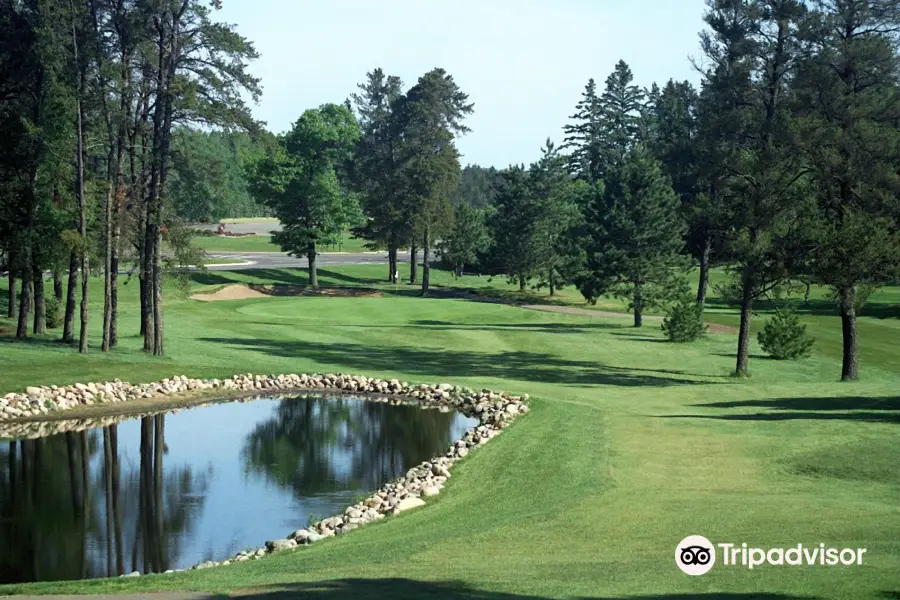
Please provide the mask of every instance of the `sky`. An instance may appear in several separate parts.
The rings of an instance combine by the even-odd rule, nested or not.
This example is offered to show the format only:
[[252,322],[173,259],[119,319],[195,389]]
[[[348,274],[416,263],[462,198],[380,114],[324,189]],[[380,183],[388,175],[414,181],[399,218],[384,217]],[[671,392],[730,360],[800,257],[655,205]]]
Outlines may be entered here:
[[562,131],[591,76],[600,88],[618,60],[623,59],[631,66],[637,85],[663,84],[670,78],[700,82],[688,58],[700,56],[698,33],[703,29],[704,0],[225,0],[216,18],[235,25],[239,33],[254,42],[261,56],[251,66],[251,72],[262,80],[263,95],[253,114],[275,132],[287,131],[304,110],[329,102],[342,103],[371,70],[380,66],[386,73],[400,76],[408,90],[422,74],[438,66],[446,69],[474,105],[474,113],[465,123],[473,130],[457,141],[462,163],[499,167],[536,161],[546,138],[561,144]]

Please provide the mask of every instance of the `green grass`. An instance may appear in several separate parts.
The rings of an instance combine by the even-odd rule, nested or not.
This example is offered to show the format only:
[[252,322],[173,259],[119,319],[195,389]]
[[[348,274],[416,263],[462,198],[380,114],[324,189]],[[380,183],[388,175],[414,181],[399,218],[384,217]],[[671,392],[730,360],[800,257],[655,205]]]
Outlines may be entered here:
[[[281,252],[281,248],[276,244],[272,242],[271,236],[265,235],[253,235],[251,236],[232,237],[218,236],[195,236],[192,241],[193,246],[211,252]],[[330,245],[324,245],[319,248],[319,252],[346,252],[350,253],[371,251],[364,247],[365,240],[355,239],[348,233],[344,233],[338,244]]]
[[[202,304],[170,293],[166,298],[167,356],[163,360],[142,355],[137,335],[136,282],[122,288],[122,348],[109,355],[80,356],[48,338],[21,343],[9,339],[10,322],[0,320],[0,392],[41,384],[120,378],[142,382],[176,374],[211,377],[243,372],[343,371],[425,382],[443,381],[531,394],[533,410],[505,434],[457,466],[445,492],[426,507],[297,552],[243,565],[175,575],[0,587],[5,593],[115,593],[158,590],[214,591],[285,586],[292,593],[268,598],[418,597],[505,600],[548,598],[893,598],[900,592],[900,462],[896,461],[900,432],[900,289],[880,291],[860,320],[863,382],[840,384],[840,322],[822,294],[801,314],[817,341],[811,358],[797,363],[766,360],[753,340],[750,381],[732,380],[735,335],[715,335],[689,346],[666,343],[654,324],[635,331],[626,320],[574,317],[457,299],[417,298],[408,286],[382,286],[386,267],[365,265],[320,270],[322,284],[380,285],[387,293],[384,298],[275,298]],[[714,540],[764,546],[813,545],[860,546],[868,549],[863,567],[714,568],[707,576],[691,578],[673,565],[674,545],[691,533]],[[306,274],[299,270],[197,273],[197,291],[236,281],[304,283]],[[487,287],[486,278],[467,277],[459,282],[437,270],[436,284]],[[733,325],[737,316],[713,298],[709,318]],[[91,324],[92,344],[98,345],[101,321],[95,296]],[[494,279],[497,293],[509,293],[510,287]],[[768,307],[754,321],[761,326]],[[285,527],[273,524],[273,537]]]

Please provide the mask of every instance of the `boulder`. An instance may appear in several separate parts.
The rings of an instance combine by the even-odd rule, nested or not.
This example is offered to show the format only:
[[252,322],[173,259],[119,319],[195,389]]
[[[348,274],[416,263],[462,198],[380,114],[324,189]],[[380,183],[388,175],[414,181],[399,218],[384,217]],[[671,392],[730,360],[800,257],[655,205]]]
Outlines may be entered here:
[[440,493],[440,489],[436,486],[426,486],[422,491],[422,497],[431,497],[436,496]]
[[399,502],[394,509],[398,512],[402,512],[423,506],[425,505],[425,502],[419,498],[415,497],[407,497]]
[[266,549],[270,552],[278,552],[295,548],[297,544],[296,540],[284,538],[284,539],[271,540],[266,542]]

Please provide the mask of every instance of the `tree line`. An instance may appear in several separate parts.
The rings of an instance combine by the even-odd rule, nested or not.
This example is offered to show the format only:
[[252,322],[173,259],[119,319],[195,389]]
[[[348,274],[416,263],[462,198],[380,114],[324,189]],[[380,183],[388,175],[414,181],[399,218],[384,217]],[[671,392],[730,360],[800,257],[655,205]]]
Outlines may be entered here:
[[[123,259],[136,264],[141,297],[141,328],[145,351],[160,355],[164,353],[162,287],[171,263],[190,248],[169,196],[173,181],[176,189],[188,184],[184,169],[172,169],[172,156],[183,148],[179,125],[207,126],[225,130],[258,131],[241,94],[257,99],[260,83],[246,71],[248,61],[258,56],[252,44],[229,27],[210,18],[220,3],[197,0],[4,0],[0,16],[0,227],[0,248],[9,280],[8,317],[18,318],[16,336],[21,339],[47,330],[47,304],[65,303],[62,340],[72,343],[76,337],[76,306],[81,303],[77,335],[80,352],[88,351],[87,328],[90,272],[99,270],[104,276],[103,351],[118,344],[118,282]],[[54,294],[45,294],[43,273],[53,272]],[[175,257],[162,255],[164,243],[173,251]],[[63,298],[62,278],[67,273],[67,296]]]
[[[230,185],[283,223],[275,239],[287,253],[308,258],[310,283],[317,286],[316,257],[322,244],[331,244],[347,229],[389,255],[388,280],[397,283],[399,252],[423,253],[423,261],[410,260],[409,280],[427,293],[434,252],[460,276],[468,266],[555,293],[562,286],[575,285],[589,303],[608,295],[626,298],[638,327],[645,312],[689,298],[703,308],[712,267],[724,266],[732,277],[721,292],[741,309],[735,373],[749,375],[750,326],[755,303],[798,282],[832,288],[843,329],[843,380],[859,378],[857,314],[871,291],[897,279],[900,260],[898,169],[900,162],[900,66],[896,44],[900,23],[900,0],[708,0],[697,68],[702,84],[671,80],[645,89],[635,84],[630,67],[620,60],[601,88],[590,79],[557,147],[548,139],[535,163],[497,170],[461,165],[456,142],[475,107],[446,70],[433,68],[407,89],[399,77],[374,68],[348,100],[306,110],[288,132],[272,137],[251,120],[240,93],[259,94],[258,82],[245,72],[254,47],[229,27],[210,21],[208,6],[195,0],[90,0],[80,5],[59,0],[6,0],[12,9],[3,13],[0,55],[3,148],[0,163],[1,206],[0,238],[12,283],[20,281],[19,335],[28,335],[28,308],[34,303],[34,331],[41,331],[44,269],[70,278],[66,323],[75,312],[74,281],[96,261],[105,275],[104,348],[115,344],[117,259],[126,246],[138,255],[145,350],[162,354],[162,241],[187,253],[177,212],[214,217],[209,200]],[[201,123],[223,131],[246,130],[254,141],[238,152],[241,177],[225,159],[218,139],[175,127]],[[688,291],[685,274],[691,267],[701,270],[696,294]],[[195,148],[170,169],[171,157],[189,145]],[[87,279],[82,277],[82,323],[86,322]],[[173,190],[189,199],[174,209]]]
[[[630,67],[620,60],[601,91],[593,79],[588,82],[558,149],[548,140],[538,161],[529,166],[513,165],[496,173],[470,172],[466,195],[491,198],[483,209],[459,202],[458,167],[451,160],[441,161],[440,141],[466,130],[449,120],[426,139],[407,137],[407,102],[398,79],[374,70],[355,98],[362,132],[353,161],[367,222],[355,232],[393,255],[405,245],[426,249],[439,236],[443,261],[458,273],[475,262],[482,272],[505,274],[523,290],[530,283],[553,294],[560,286],[575,284],[589,303],[606,294],[626,298],[638,327],[646,310],[672,304],[688,294],[685,272],[699,266],[699,286],[692,298],[702,308],[706,301],[710,269],[724,265],[731,277],[720,292],[740,308],[735,374],[749,375],[750,322],[757,300],[784,292],[797,282],[831,288],[841,319],[843,346],[842,380],[859,378],[857,314],[872,291],[900,277],[900,64],[896,45],[900,22],[900,1],[709,0],[700,37],[703,56],[693,64],[702,76],[699,90],[686,80],[643,88],[634,84]],[[486,195],[472,185],[476,175],[490,181]],[[428,76],[408,93],[416,99],[441,95],[419,93]],[[452,104],[435,102],[431,115]],[[393,258],[388,275],[395,280]]]

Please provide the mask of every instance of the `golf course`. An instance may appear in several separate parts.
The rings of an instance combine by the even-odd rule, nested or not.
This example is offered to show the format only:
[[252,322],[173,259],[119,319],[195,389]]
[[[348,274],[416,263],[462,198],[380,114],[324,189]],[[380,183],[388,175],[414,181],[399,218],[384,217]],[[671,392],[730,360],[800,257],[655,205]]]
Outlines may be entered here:
[[[135,284],[122,285],[120,350],[80,356],[48,336],[14,341],[11,320],[0,321],[0,366],[5,393],[29,386],[120,379],[136,383],[172,376],[225,377],[239,373],[337,372],[425,382],[441,382],[529,394],[531,411],[498,439],[460,463],[442,495],[423,508],[322,543],[250,563],[214,569],[142,577],[2,586],[0,594],[122,593],[156,591],[232,593],[264,598],[418,597],[500,599],[563,598],[894,598],[900,591],[900,470],[897,462],[900,374],[900,288],[881,289],[859,319],[863,376],[861,382],[840,384],[840,323],[824,294],[815,289],[809,305],[794,300],[816,342],[811,358],[798,361],[771,361],[753,344],[750,379],[732,378],[736,334],[716,333],[690,345],[667,342],[655,322],[635,330],[628,318],[582,316],[530,310],[509,304],[451,297],[461,286],[478,289],[477,299],[512,298],[505,281],[434,272],[435,296],[419,298],[411,285],[382,285],[384,266],[339,266],[319,274],[321,286],[363,286],[380,289],[381,297],[272,297],[202,303],[173,290],[166,295],[167,354],[164,359],[141,353]],[[862,566],[716,568],[703,578],[687,577],[673,565],[673,550],[680,540],[693,533],[720,542],[766,547],[807,545],[867,548]],[[292,284],[305,280],[302,270],[194,273],[190,295],[244,283]],[[736,326],[736,311],[710,298],[708,321]],[[101,305],[91,304],[91,344],[100,336]],[[547,294],[528,293],[520,299],[542,303]],[[769,314],[763,305],[753,321],[760,327]]]

